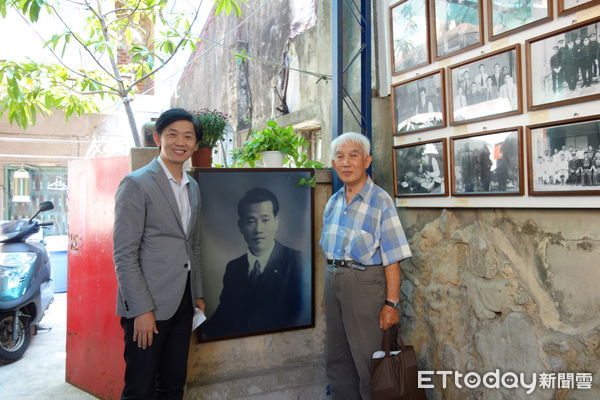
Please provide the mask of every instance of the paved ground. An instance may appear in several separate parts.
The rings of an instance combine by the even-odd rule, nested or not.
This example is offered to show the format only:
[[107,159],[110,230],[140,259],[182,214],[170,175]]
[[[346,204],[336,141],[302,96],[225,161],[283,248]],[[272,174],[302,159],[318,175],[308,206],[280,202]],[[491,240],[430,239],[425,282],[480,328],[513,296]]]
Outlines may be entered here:
[[90,400],[96,398],[65,382],[65,361],[66,315],[66,293],[56,294],[54,302],[50,307],[47,314],[42,321],[42,326],[52,328],[51,332],[42,332],[33,337],[29,348],[22,359],[14,363],[6,365],[0,365],[0,399],[7,400],[43,400],[47,399],[74,400]]

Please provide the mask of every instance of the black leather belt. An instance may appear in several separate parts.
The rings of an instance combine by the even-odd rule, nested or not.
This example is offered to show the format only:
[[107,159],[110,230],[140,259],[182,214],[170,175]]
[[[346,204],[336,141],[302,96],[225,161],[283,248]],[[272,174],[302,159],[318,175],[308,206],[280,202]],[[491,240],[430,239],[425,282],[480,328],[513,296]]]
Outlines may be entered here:
[[357,269],[362,271],[366,270],[367,267],[382,266],[382,264],[372,265],[364,265],[360,263],[356,262],[352,260],[333,259],[327,259],[327,263],[335,267],[346,268],[352,268]]

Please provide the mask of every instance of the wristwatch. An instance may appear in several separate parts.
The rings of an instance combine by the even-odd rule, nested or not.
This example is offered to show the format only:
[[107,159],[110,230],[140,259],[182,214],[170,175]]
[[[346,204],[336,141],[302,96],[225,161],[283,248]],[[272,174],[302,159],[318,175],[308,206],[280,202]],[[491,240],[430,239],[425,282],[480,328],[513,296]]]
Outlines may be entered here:
[[385,305],[389,306],[397,310],[400,306],[400,303],[398,302],[393,302],[386,299],[385,301]]

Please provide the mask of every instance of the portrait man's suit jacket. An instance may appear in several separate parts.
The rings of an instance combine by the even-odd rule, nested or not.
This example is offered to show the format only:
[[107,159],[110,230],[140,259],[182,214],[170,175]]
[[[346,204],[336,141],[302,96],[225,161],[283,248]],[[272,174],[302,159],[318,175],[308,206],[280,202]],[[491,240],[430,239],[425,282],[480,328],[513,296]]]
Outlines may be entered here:
[[197,229],[200,201],[200,194],[197,182],[190,176],[188,189],[191,211],[190,220],[186,236],[179,211],[172,189],[165,172],[156,158],[146,166],[127,175],[121,182],[117,191],[115,201],[115,222],[113,231],[115,268],[118,281],[117,306],[117,315],[132,318],[153,310],[156,320],[166,320],[174,314],[180,304],[186,284],[188,263],[191,262],[191,284],[192,298],[202,297],[201,266]]
[[221,293],[219,306],[209,320],[203,331],[208,337],[226,336],[268,330],[278,329],[300,325],[303,321],[298,321],[302,308],[303,297],[302,288],[302,257],[301,252],[283,245],[276,241],[271,255],[257,283],[252,283],[247,276],[250,272],[247,253],[231,261],[227,265],[223,280],[223,288]]

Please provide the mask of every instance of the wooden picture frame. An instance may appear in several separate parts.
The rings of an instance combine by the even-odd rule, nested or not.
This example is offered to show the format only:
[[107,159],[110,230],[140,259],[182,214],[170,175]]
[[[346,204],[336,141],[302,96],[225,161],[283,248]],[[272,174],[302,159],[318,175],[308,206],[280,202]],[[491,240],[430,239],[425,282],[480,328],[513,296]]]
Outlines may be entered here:
[[451,125],[458,125],[514,115],[522,113],[522,84],[520,44],[516,44],[448,67],[448,94],[450,107],[448,117]]
[[[315,322],[314,299],[314,192],[310,186],[298,184],[301,178],[308,179],[315,173],[313,169],[271,168],[195,168],[194,175],[199,184],[202,197],[200,238],[204,267],[202,273],[205,291],[207,321],[198,328],[198,341],[205,342],[296,329],[313,327]],[[251,252],[259,258],[272,249],[266,265],[261,265],[261,271],[254,282],[247,277],[252,271],[248,258]],[[258,222],[261,221],[261,230],[257,231]],[[272,199],[273,195],[277,201],[278,208]]]
[[[600,114],[569,119],[526,126],[527,142],[528,178],[529,194],[533,196],[540,195],[600,195]],[[584,162],[587,151],[590,167]],[[589,147],[592,147],[593,156],[589,156]]]
[[[392,75],[398,75],[429,64],[431,60],[431,56],[429,34],[429,7],[427,1],[423,0],[402,0],[389,7],[391,67]],[[403,16],[413,11],[416,6],[417,21],[408,19],[402,20]],[[411,43],[415,38],[423,42],[415,44]],[[415,27],[417,31],[412,31]],[[409,29],[408,33],[405,29]]]
[[518,126],[509,128],[490,131],[477,132],[450,138],[451,192],[453,196],[519,196],[524,195],[522,127]]
[[409,144],[394,146],[392,151],[394,186],[394,196],[398,198],[413,197],[441,197],[448,196],[447,142],[447,138],[443,138]]
[[413,133],[442,128],[447,126],[446,111],[445,82],[445,69],[439,69],[392,85],[392,111],[394,131],[394,135],[412,134]]
[[[429,0],[431,16],[431,26],[432,58],[435,61],[459,54],[478,47],[484,44],[483,14],[484,10],[483,5],[483,0],[463,0],[460,5],[457,1],[451,3],[444,0]],[[448,16],[457,18],[452,18],[448,19]]]
[[[557,0],[558,4],[558,15],[561,16],[567,15],[597,5],[596,0]],[[576,4],[569,4],[571,3],[578,3]]]
[[[586,67],[582,68],[574,58],[581,50],[576,50],[579,48],[578,39],[583,47],[586,40],[590,43],[590,31],[596,42],[596,46],[600,46],[597,39],[600,28],[600,16],[527,40],[526,44],[527,110],[536,110],[598,99],[600,99],[600,83]],[[592,70],[599,68],[597,58],[594,63],[589,65]],[[584,37],[583,42],[580,36]],[[533,64],[532,60],[537,60]]]
[[488,40],[493,41],[501,38],[552,20],[553,18],[553,0],[524,0],[524,4],[519,7],[517,2],[508,2],[505,0],[487,0],[487,12]]

